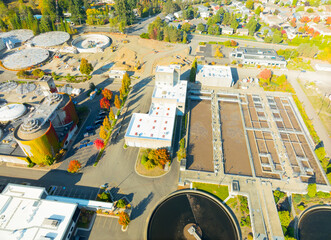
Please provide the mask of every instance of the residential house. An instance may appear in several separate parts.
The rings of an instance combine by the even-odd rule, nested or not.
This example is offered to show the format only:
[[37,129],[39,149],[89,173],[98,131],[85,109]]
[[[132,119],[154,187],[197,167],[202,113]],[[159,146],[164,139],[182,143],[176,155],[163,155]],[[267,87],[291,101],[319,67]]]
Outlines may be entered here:
[[177,19],[179,19],[183,17],[183,12],[181,11],[177,11],[179,12],[175,12],[174,15]]
[[175,20],[175,18],[174,14],[171,13],[169,14],[165,17],[165,21],[171,22]]
[[230,27],[226,26],[221,26],[221,34],[229,34],[230,35],[234,33],[234,29]]
[[327,25],[323,23],[319,23],[317,24],[313,22],[309,22],[307,25],[311,28],[315,29],[313,30],[318,32],[323,36],[331,36],[331,30]]
[[276,15],[266,14],[264,14],[261,16],[261,20],[270,26],[278,26],[285,22],[282,18]]
[[248,29],[244,28],[241,28],[237,29],[237,34],[240,35],[244,36],[245,34],[247,36],[249,33]]

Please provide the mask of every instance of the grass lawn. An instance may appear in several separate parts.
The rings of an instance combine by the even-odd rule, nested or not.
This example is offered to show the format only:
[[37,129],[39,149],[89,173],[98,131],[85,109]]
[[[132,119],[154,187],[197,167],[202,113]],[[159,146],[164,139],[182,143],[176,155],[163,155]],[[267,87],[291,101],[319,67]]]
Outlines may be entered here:
[[311,60],[303,60],[300,58],[296,58],[289,61],[288,60],[287,68],[290,70],[300,70],[315,71],[312,67],[310,61]]
[[229,196],[228,186],[212,184],[199,183],[195,182],[193,184],[193,188],[195,188],[209,193],[217,197],[223,201]]
[[313,83],[309,83],[298,80],[298,82],[308,98],[310,102],[316,111],[318,114],[319,112],[319,117],[321,120],[329,135],[331,135],[331,104],[329,99],[316,91],[316,85]]

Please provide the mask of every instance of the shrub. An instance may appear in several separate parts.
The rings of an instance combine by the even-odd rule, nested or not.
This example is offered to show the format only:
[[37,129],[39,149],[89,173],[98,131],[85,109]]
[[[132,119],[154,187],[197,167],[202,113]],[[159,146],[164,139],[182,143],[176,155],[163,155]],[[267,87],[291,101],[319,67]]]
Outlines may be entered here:
[[302,196],[299,194],[293,194],[292,196],[293,202],[297,204],[301,202],[302,200]]
[[306,208],[305,207],[304,205],[298,205],[298,209],[302,211]]
[[249,215],[246,217],[241,217],[240,225],[242,226],[246,226],[250,227],[251,225],[250,216]]
[[316,196],[316,191],[317,193],[316,187],[316,183],[312,184],[308,184],[308,190],[307,188],[308,192],[307,195],[312,198]]
[[330,198],[330,193],[328,192],[322,192],[320,191],[316,193],[316,196],[319,198]]
[[28,76],[29,76],[29,72],[24,70],[21,70],[17,72],[16,76],[19,78],[24,78]]
[[104,193],[98,194],[98,199],[99,197],[100,201],[108,202],[112,202],[111,201],[110,193],[102,192]]
[[240,209],[242,213],[247,212],[245,213],[249,213],[248,202],[246,197],[239,195],[238,198],[240,202]]
[[116,206],[118,208],[125,208],[126,204],[125,200],[123,199],[121,199],[117,201]]
[[74,173],[78,172],[81,167],[81,163],[77,160],[71,160],[70,162],[67,170],[69,171],[67,172]]
[[238,67],[243,67],[243,64],[238,64]]
[[129,215],[125,212],[120,212],[119,215],[119,221],[118,219],[119,224],[125,227],[130,223],[130,219]]
[[147,155],[143,155],[141,159],[141,164],[145,165],[148,160],[148,159]]
[[281,211],[279,212],[278,212],[281,224],[283,226],[286,228],[287,228],[290,223],[291,219],[290,221],[290,215],[289,211]]
[[144,39],[149,39],[149,34],[147,33],[143,33],[139,36]]
[[32,71],[32,74],[33,76],[41,78],[42,77],[45,75],[44,71],[43,71],[40,69],[36,69]]
[[50,155],[46,155],[44,159],[44,163],[49,166],[53,164],[55,160],[55,158],[54,157]]

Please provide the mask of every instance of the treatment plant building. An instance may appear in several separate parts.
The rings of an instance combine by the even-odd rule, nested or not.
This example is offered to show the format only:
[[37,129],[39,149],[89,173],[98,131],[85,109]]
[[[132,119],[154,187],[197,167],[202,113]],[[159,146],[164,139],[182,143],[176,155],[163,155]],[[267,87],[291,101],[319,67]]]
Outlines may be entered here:
[[133,114],[128,127],[125,137],[125,141],[126,145],[134,147],[153,148],[151,149],[164,148],[171,149],[174,131],[176,115],[183,115],[185,111],[185,107],[187,86],[187,81],[180,81],[180,66],[176,65],[172,65],[168,66],[156,66],[155,87],[152,96],[152,102],[148,114],[136,113]]
[[227,66],[204,65],[198,65],[197,67],[196,78],[196,82],[202,85],[202,86],[215,87],[231,87],[233,84],[233,79],[231,71],[231,68]]
[[8,184],[0,195],[0,233],[1,239],[13,239],[22,240],[26,239],[33,240],[50,239],[57,240],[67,240],[72,239],[80,213],[80,209],[78,208],[78,204],[74,203],[63,202],[56,200],[47,200],[47,193],[44,188],[22,185],[12,184]]
[[66,94],[52,93],[47,96],[37,108],[25,118],[21,124],[14,130],[14,137],[17,142],[28,158],[29,157],[34,163],[39,164],[43,163],[45,156],[55,156],[60,147],[66,148],[68,145],[70,140],[77,129],[78,117],[73,103],[70,96]]

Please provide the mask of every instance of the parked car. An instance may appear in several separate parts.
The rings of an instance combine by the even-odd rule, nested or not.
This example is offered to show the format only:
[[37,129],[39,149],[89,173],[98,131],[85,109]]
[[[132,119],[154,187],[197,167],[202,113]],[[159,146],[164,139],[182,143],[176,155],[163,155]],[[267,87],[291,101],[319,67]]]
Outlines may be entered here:
[[86,144],[90,142],[90,141],[91,140],[87,139],[80,142],[81,146],[82,144]]
[[105,115],[101,115],[97,117],[96,120],[102,120],[107,116]]
[[103,118],[102,120],[100,119],[101,120],[97,120],[93,123],[97,125],[99,124],[102,124],[103,122]]
[[91,132],[86,132],[84,133],[84,137],[88,137],[94,135],[94,132],[90,131]]

